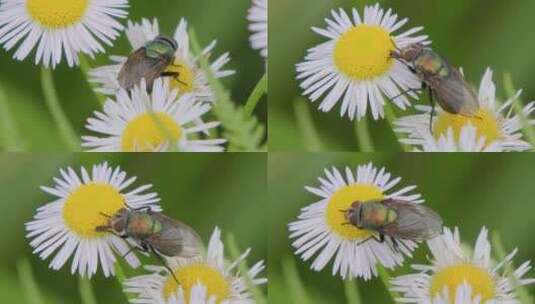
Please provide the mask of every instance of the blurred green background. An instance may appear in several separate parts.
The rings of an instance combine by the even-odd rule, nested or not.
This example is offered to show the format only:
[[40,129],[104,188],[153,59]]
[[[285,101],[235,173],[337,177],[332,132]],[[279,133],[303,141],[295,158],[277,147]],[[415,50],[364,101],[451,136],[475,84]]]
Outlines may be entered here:
[[[530,154],[422,154],[400,153],[396,154],[336,153],[309,154],[302,153],[274,152],[269,154],[268,179],[270,197],[269,264],[269,296],[272,303],[328,304],[333,303],[345,303],[344,284],[340,278],[331,276],[332,261],[320,273],[310,269],[311,261],[304,262],[294,255],[288,236],[288,223],[297,219],[300,209],[316,201],[318,197],[304,190],[304,186],[318,186],[317,178],[324,175],[323,169],[335,166],[339,169],[349,166],[354,168],[372,161],[376,167],[386,167],[393,177],[402,177],[399,187],[414,185],[418,187],[415,191],[422,194],[427,204],[439,213],[443,218],[445,225],[450,227],[459,226],[462,241],[473,246],[482,226],[486,226],[491,232],[499,232],[507,253],[518,247],[519,251],[514,261],[517,267],[526,260],[535,261],[535,244],[531,233],[535,219],[534,189],[535,173],[535,158]],[[367,282],[355,280],[364,303],[392,303],[381,280],[375,279]],[[415,258],[405,260],[404,267],[394,270],[393,275],[406,274],[410,263],[427,263],[428,250],[422,244],[415,252]],[[294,263],[305,292],[301,294],[295,283],[291,264]],[[529,287],[530,294],[535,296],[535,285]],[[535,277],[535,271],[531,270],[525,277]]]
[[[402,18],[409,17],[409,22],[404,28],[423,26],[433,42],[433,47],[445,56],[454,65],[463,67],[468,81],[477,86],[487,66],[494,69],[498,96],[504,97],[503,76],[506,71],[512,73],[515,86],[524,89],[523,99],[535,100],[535,42],[533,38],[535,1],[531,0],[504,1],[500,0],[451,0],[445,1],[431,0],[384,0],[376,1],[354,0],[270,0],[269,31],[270,58],[269,62],[270,80],[269,121],[270,151],[299,151],[306,150],[335,151],[356,151],[358,147],[353,122],[339,116],[339,103],[330,113],[320,113],[317,109],[320,99],[314,103],[302,101],[296,105],[301,117],[310,115],[321,142],[321,148],[315,142],[312,146],[309,139],[300,131],[301,127],[296,119],[295,97],[301,96],[301,90],[296,79],[295,64],[302,61],[308,49],[327,40],[311,31],[312,26],[325,28],[324,18],[330,17],[330,10],[341,7],[347,10],[356,6],[361,14],[364,6],[380,3],[383,8],[391,8]],[[388,124],[384,121],[370,121],[371,134],[377,151],[391,151],[400,149]],[[397,116],[408,114],[412,111],[396,111]],[[419,102],[427,104],[427,96],[423,95]]]
[[[265,154],[126,154],[41,154],[5,153],[0,155],[1,176],[0,203],[3,219],[0,223],[0,229],[3,233],[0,239],[0,303],[80,303],[77,284],[77,277],[70,274],[70,260],[59,272],[48,269],[49,260],[43,261],[33,254],[26,238],[24,224],[32,218],[37,208],[51,201],[53,197],[40,190],[41,185],[53,186],[53,177],[58,176],[58,169],[71,166],[78,172],[81,165],[89,167],[107,160],[111,166],[119,166],[130,176],[137,176],[138,180],[128,189],[146,184],[153,184],[153,190],[159,194],[165,213],[188,224],[198,231],[206,243],[216,225],[222,229],[223,243],[229,232],[233,234],[241,251],[249,247],[253,250],[247,260],[249,267],[254,262],[267,257],[267,229],[268,219],[262,215],[267,213],[266,158]],[[91,280],[98,303],[127,303],[116,278],[104,278],[99,271]],[[16,265],[23,259],[28,259],[32,266],[36,282],[47,302],[24,301],[24,295],[30,295],[29,291],[22,288]],[[122,261],[123,268],[128,276],[142,273],[141,269],[134,270]],[[145,258],[145,263],[160,264],[156,258]],[[225,254],[229,257],[227,248]],[[262,275],[267,276],[265,270]]]
[[[143,18],[158,18],[161,32],[173,35],[181,17],[186,18],[190,27],[194,28],[201,45],[205,46],[215,39],[219,42],[212,56],[212,60],[225,52],[230,52],[231,60],[225,67],[236,71],[235,75],[223,79],[222,82],[231,93],[233,100],[238,103],[243,104],[264,72],[264,59],[260,56],[259,51],[251,49],[248,41],[250,34],[248,30],[247,11],[251,5],[251,0],[216,1],[210,0],[184,1],[165,0],[130,0],[129,19],[139,22]],[[9,112],[0,108],[1,113],[11,116],[23,140],[25,151],[67,151],[66,147],[62,144],[56,128],[45,105],[40,84],[40,66],[34,66],[34,54],[32,53],[22,62],[12,59],[13,51],[7,52],[0,48],[0,98],[6,99]],[[85,128],[85,120],[92,115],[93,111],[101,108],[90,87],[79,68],[68,68],[66,62],[62,62],[54,71],[53,75],[61,104],[69,120],[79,135],[85,135],[89,133]],[[128,55],[132,50],[123,32],[112,47],[105,47],[107,53],[98,55],[95,60],[90,60],[90,66],[95,67],[110,63],[108,55]],[[266,103],[261,101],[255,112],[261,121],[267,121]],[[0,135],[4,132],[0,123]],[[5,141],[1,140],[0,145]]]

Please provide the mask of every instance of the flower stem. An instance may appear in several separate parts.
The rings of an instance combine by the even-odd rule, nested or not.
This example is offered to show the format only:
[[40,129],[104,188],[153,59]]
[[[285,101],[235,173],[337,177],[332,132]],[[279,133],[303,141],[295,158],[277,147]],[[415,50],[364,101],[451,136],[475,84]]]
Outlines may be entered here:
[[44,299],[43,301],[42,295],[36,283],[29,261],[26,259],[22,259],[17,261],[16,266],[20,283],[24,291],[25,299],[25,303],[32,304],[44,304]]
[[373,152],[374,150],[373,143],[370,136],[369,131],[368,118],[364,117],[359,120],[355,120],[355,130],[357,139],[359,146],[360,152]]
[[303,142],[307,151],[314,152],[318,152],[322,150],[322,146],[321,141],[312,119],[307,103],[303,98],[299,97],[294,100],[294,109],[296,117],[298,128],[302,137]]
[[95,91],[93,85],[89,80],[89,73],[91,69],[91,67],[86,56],[82,54],[81,54],[79,58],[80,58],[80,69],[83,75],[87,82],[90,86],[96,98],[99,103],[99,105],[104,105],[106,98],[105,96]]
[[390,286],[390,282],[391,278],[389,273],[388,272],[382,265],[378,265],[378,273],[381,280],[382,280],[384,285],[386,289],[390,295],[394,303],[395,301],[396,303],[396,299],[401,297],[400,296],[397,292],[393,291],[389,288]]
[[252,115],[257,105],[261,99],[262,96],[267,93],[268,84],[267,79],[267,74],[265,73],[256,85],[248,99],[244,107],[244,114],[248,117]]
[[[519,118],[522,126],[522,131],[530,143],[533,149],[535,149],[535,131],[534,127],[530,124],[528,119],[523,111],[523,102],[519,96],[512,104],[512,106]],[[504,85],[506,92],[507,96],[513,96],[516,92],[513,82],[512,77],[510,73],[504,73]]]
[[292,298],[292,303],[308,304],[312,302],[309,299],[303,283],[301,280],[293,258],[287,257],[283,259],[282,264],[283,275],[287,285],[287,289],[290,293]]
[[[504,265],[505,269],[505,273],[507,274],[512,285],[519,300],[520,298],[520,303],[533,303],[533,300],[527,291],[524,286],[519,283],[518,278],[515,277],[514,272],[514,268],[512,262]],[[495,231],[492,235],[492,243],[493,249],[499,261],[503,261],[507,255],[505,250],[499,233]]]
[[94,295],[93,290],[91,283],[89,279],[81,278],[80,276],[78,283],[78,285],[81,301],[82,304],[97,304],[96,299]]
[[362,303],[359,290],[356,282],[352,280],[344,280],[344,288],[346,296],[347,301],[345,302],[353,304],[358,304]]
[[19,152],[25,150],[25,145],[19,132],[10,110],[6,95],[0,86],[0,119],[3,133],[4,149],[10,152]]
[[80,151],[80,143],[71,125],[62,109],[54,86],[54,82],[51,69],[41,68],[41,82],[46,104],[58,128],[62,140],[67,147],[72,151]]
[[[245,261],[243,260],[238,263],[239,273],[245,278],[245,282],[249,290],[252,294],[255,300],[255,303],[262,304],[267,304],[267,300],[266,300],[265,296],[258,286],[258,285],[253,284],[252,280],[249,276],[248,268]],[[240,255],[241,255],[237,243],[233,234],[228,234],[226,239],[227,243],[227,248],[229,249],[229,253],[232,259],[235,260],[239,259]]]

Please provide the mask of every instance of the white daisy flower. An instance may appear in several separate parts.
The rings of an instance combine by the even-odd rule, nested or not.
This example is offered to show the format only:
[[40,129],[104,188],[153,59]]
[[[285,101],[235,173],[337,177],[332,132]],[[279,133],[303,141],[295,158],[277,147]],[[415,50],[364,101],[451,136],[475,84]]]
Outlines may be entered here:
[[[325,19],[328,25],[326,29],[312,27],[313,31],[329,40],[309,50],[304,62],[297,64],[298,79],[302,80],[300,86],[304,90],[303,95],[308,96],[312,103],[324,96],[319,106],[319,111],[328,112],[341,100],[341,116],[347,115],[351,120],[355,118],[359,119],[365,116],[369,107],[374,119],[384,118],[384,112],[385,96],[401,109],[405,109],[410,103],[407,97],[399,94],[406,90],[421,87],[421,81],[402,63],[395,60],[390,57],[391,52],[414,43],[428,44],[427,35],[412,36],[424,27],[416,27],[399,34],[393,34],[407,23],[408,19],[398,20],[397,16],[390,9],[386,12],[378,5],[365,7],[362,18],[356,9],[352,9],[352,20],[344,10],[332,11],[333,20]],[[416,95],[412,93],[406,94],[416,98]]]
[[[216,304],[216,296],[209,296],[207,288],[203,285],[197,282],[191,289],[189,299],[185,297],[183,288],[179,287],[177,291],[169,297],[167,303],[172,304],[172,303],[185,304]],[[222,303],[226,303],[223,300]]]
[[[173,64],[167,68],[166,72],[175,72],[179,74],[178,79],[171,78],[171,88],[178,89],[180,93],[188,93],[193,95],[197,100],[214,102],[214,95],[212,89],[209,85],[207,77],[200,67],[199,56],[209,56],[213,53],[216,45],[216,40],[212,41],[198,56],[194,55],[190,49],[190,43],[186,19],[181,19],[173,37],[178,46]],[[111,56],[110,58],[113,64],[97,68],[90,72],[91,81],[101,86],[95,90],[107,95],[114,95],[120,88],[118,77],[119,72],[128,58],[124,56]],[[126,32],[127,36],[132,48],[132,52],[142,47],[148,42],[160,35],[158,22],[155,18],[152,23],[147,19],[142,19],[142,23],[133,23],[129,20]],[[235,71],[223,69],[224,65],[230,61],[229,53],[225,53],[210,64],[210,68],[215,78],[223,78],[235,73]]]
[[[127,192],[124,190],[135,182],[136,177],[127,178],[127,174],[118,167],[114,169],[106,164],[93,165],[91,174],[82,166],[80,176],[69,166],[66,170],[60,169],[61,177],[54,178],[55,183],[53,187],[44,186],[40,188],[55,197],[53,201],[37,209],[37,213],[32,220],[26,224],[27,236],[34,251],[43,261],[55,253],[50,265],[52,269],[59,270],[72,255],[71,274],[77,272],[83,277],[90,277],[96,273],[99,265],[106,277],[114,274],[114,265],[116,261],[114,250],[120,258],[129,251],[129,247],[124,240],[114,235],[107,233],[96,232],[95,227],[107,224],[107,219],[104,214],[110,215],[116,213],[119,209],[127,207],[137,208],[150,205],[153,210],[162,210],[155,204],[160,201],[156,193],[145,193],[152,185],[144,185]],[[133,253],[123,257],[133,267],[139,266],[139,261]]]
[[268,52],[268,5],[267,0],[253,0],[253,5],[249,10],[247,18],[250,22],[249,29],[252,33],[250,37],[250,42],[253,49],[257,49],[261,50],[261,55],[265,58],[267,58]]
[[218,126],[219,122],[192,124],[210,110],[211,105],[197,102],[192,94],[186,94],[179,96],[177,90],[170,89],[169,80],[160,78],[154,82],[152,94],[148,94],[144,80],[129,93],[121,89],[118,93],[115,100],[108,99],[104,105],[103,112],[95,111],[95,117],[87,119],[86,129],[105,135],[105,137],[86,136],[82,137],[83,142],[82,146],[94,151],[119,152],[119,151],[130,152],[167,151],[174,148],[183,152],[222,152],[225,139],[194,139],[193,137]]
[[306,190],[320,197],[318,201],[302,209],[297,221],[289,223],[290,238],[295,239],[291,245],[296,249],[296,254],[306,261],[317,255],[311,267],[315,271],[321,271],[330,260],[334,258],[332,273],[346,279],[361,277],[367,280],[377,275],[377,263],[381,264],[385,267],[390,269],[402,264],[405,255],[410,256],[416,246],[415,242],[408,240],[397,240],[400,245],[398,251],[393,249],[393,245],[390,239],[386,238],[382,243],[370,238],[375,232],[348,225],[343,210],[349,209],[354,201],[366,202],[372,200],[391,198],[417,203],[423,202],[420,194],[410,194],[417,186],[409,186],[393,192],[393,188],[400,182],[401,178],[393,178],[384,168],[378,169],[370,164],[358,166],[354,173],[349,167],[345,167],[345,177],[334,167],[331,171],[325,168],[325,177],[319,177],[320,187],[305,187]]
[[530,261],[525,262],[511,274],[505,274],[504,265],[511,263],[517,251],[516,249],[503,260],[496,264],[491,258],[491,246],[488,240],[488,230],[483,227],[477,239],[473,253],[467,253],[460,240],[459,232],[456,227],[454,232],[444,227],[444,234],[427,242],[433,257],[432,265],[415,265],[411,266],[419,273],[403,275],[393,279],[391,289],[402,294],[402,298],[397,299],[398,302],[411,303],[447,304],[452,303],[458,304],[477,303],[519,303],[515,296],[513,282],[508,275],[513,275],[519,285],[534,284],[535,280],[522,278],[531,268]]
[[[160,304],[172,304],[185,303],[197,293],[196,297],[210,300],[214,298],[216,303],[232,304],[237,303],[255,303],[248,290],[244,279],[236,271],[238,264],[246,258],[251,249],[246,250],[239,258],[228,266],[225,266],[224,253],[224,246],[221,240],[221,231],[216,227],[210,239],[206,256],[189,259],[173,258],[168,260],[176,280],[165,267],[161,266],[150,265],[145,267],[151,274],[134,277],[125,281],[125,292],[136,294],[136,298],[130,301],[133,303]],[[254,285],[266,284],[267,278],[257,278],[258,274],[265,268],[263,261],[259,261],[246,273]],[[201,285],[206,290],[203,295],[201,289],[195,290],[195,285]],[[189,303],[206,303],[189,301]]]
[[[513,115],[512,105],[522,92],[520,91],[502,105],[497,102],[495,94],[496,88],[492,79],[493,73],[489,67],[485,73],[480,84],[478,97],[480,108],[475,117],[467,117],[449,113],[437,107],[430,130],[430,120],[431,106],[417,106],[416,109],[423,113],[402,117],[395,122],[396,127],[395,132],[406,134],[407,138],[402,139],[401,142],[415,147],[419,150],[443,152],[451,151],[450,146],[444,145],[440,141],[447,141],[462,151],[467,150],[466,147],[474,147],[481,152],[494,151],[498,152],[525,151],[533,148],[529,143],[523,140],[521,131],[523,127],[521,119],[518,115]],[[523,115],[528,118],[535,110],[535,102],[531,102],[523,108]],[[528,119],[528,125],[535,125],[535,119]],[[467,129],[476,129],[476,137],[473,132]]]
[[431,133],[423,129],[416,130],[413,132],[422,132],[418,138],[406,139],[402,142],[409,144],[417,146],[421,146],[421,149],[415,147],[414,152],[504,152],[498,142],[494,142],[487,144],[485,136],[477,137],[477,129],[470,122],[461,129],[459,138],[456,140],[453,128],[449,127],[446,134],[442,134],[437,141]]
[[54,68],[60,63],[63,53],[70,67],[79,64],[78,53],[84,53],[92,57],[97,53],[105,51],[101,43],[111,46],[113,42],[124,28],[116,19],[127,17],[128,0],[122,0],[0,0],[0,43],[6,50],[10,50],[19,45],[14,55],[15,60],[24,60],[37,45],[35,63]]

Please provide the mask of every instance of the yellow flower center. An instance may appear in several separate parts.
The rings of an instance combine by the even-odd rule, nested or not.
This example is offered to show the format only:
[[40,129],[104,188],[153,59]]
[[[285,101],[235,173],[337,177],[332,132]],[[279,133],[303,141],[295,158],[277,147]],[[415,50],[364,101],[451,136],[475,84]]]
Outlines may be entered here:
[[178,285],[173,275],[168,277],[163,289],[163,295],[166,300],[177,291],[179,286],[182,288],[186,302],[189,303],[191,290],[195,285],[199,283],[206,287],[208,296],[213,296],[216,298],[216,302],[219,303],[230,296],[231,292],[231,286],[221,272],[209,265],[202,263],[195,263],[173,270],[178,281]]
[[55,29],[68,27],[77,23],[81,20],[85,13],[88,6],[88,0],[27,0],[27,9],[30,15],[33,19],[44,27]]
[[175,141],[180,139],[182,134],[182,128],[171,116],[165,113],[146,113],[137,117],[129,122],[122,135],[122,150],[128,152],[138,151],[143,152],[148,152],[153,151],[162,145],[171,141]]
[[99,237],[101,233],[96,232],[94,228],[107,224],[107,219],[103,214],[111,215],[115,213],[120,209],[124,207],[124,199],[117,189],[111,185],[102,183],[91,183],[80,186],[71,193],[66,200],[63,209],[63,215],[66,225],[79,236],[87,238],[94,238]]
[[460,134],[463,127],[469,123],[477,129],[477,138],[484,136],[486,140],[485,143],[487,145],[501,137],[500,122],[491,111],[483,108],[480,108],[474,117],[468,117],[450,113],[443,111],[437,117],[433,127],[433,134],[437,140],[440,136],[445,135],[450,127],[453,129],[455,141],[459,141]]
[[328,224],[333,232],[348,240],[364,239],[372,235],[371,231],[356,228],[354,225],[347,225],[348,221],[345,217],[345,212],[341,212],[350,208],[353,202],[357,201],[366,202],[372,200],[384,199],[384,196],[380,188],[374,185],[356,184],[344,187],[336,191],[328,202],[326,215]]
[[172,66],[171,64],[166,70],[168,72],[175,72],[179,74],[176,77],[172,79],[171,84],[172,88],[179,89],[179,93],[185,93],[190,92],[194,90],[194,75],[193,71],[187,64],[177,58]]
[[470,285],[472,289],[472,297],[481,296],[482,303],[494,297],[496,289],[495,283],[489,272],[473,264],[459,264],[457,265],[449,266],[440,270],[433,276],[430,289],[432,298],[441,293],[444,288],[447,288],[450,301],[450,303],[454,303],[455,295],[457,288],[463,284],[466,283]]
[[395,49],[390,34],[379,26],[359,25],[348,30],[339,38],[336,44],[334,52],[334,62],[338,69],[352,79],[361,80],[373,79],[384,74],[391,66],[393,61],[390,57],[390,53]]

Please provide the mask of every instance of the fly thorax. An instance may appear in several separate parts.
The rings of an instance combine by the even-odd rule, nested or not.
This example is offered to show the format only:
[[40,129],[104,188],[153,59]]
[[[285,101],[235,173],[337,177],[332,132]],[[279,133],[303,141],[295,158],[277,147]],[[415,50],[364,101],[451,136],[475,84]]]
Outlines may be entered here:
[[379,229],[388,223],[389,213],[389,209],[383,205],[378,203],[368,203],[364,204],[364,208],[362,213],[361,222],[361,226],[366,229],[373,230]]
[[159,41],[152,41],[148,43],[147,43],[145,47],[145,53],[147,57],[155,59],[162,58],[164,58],[170,61],[173,57],[174,53],[174,50],[172,46],[166,43]]
[[134,238],[138,238],[147,236],[152,234],[155,226],[159,223],[153,219],[149,214],[145,213],[132,213],[129,218],[127,228],[127,234]]
[[444,69],[445,64],[443,59],[437,54],[432,51],[425,51],[421,56],[416,59],[414,64],[417,70],[422,71],[426,75],[433,75],[448,76],[446,75],[440,75],[443,73],[448,73],[448,69]]

